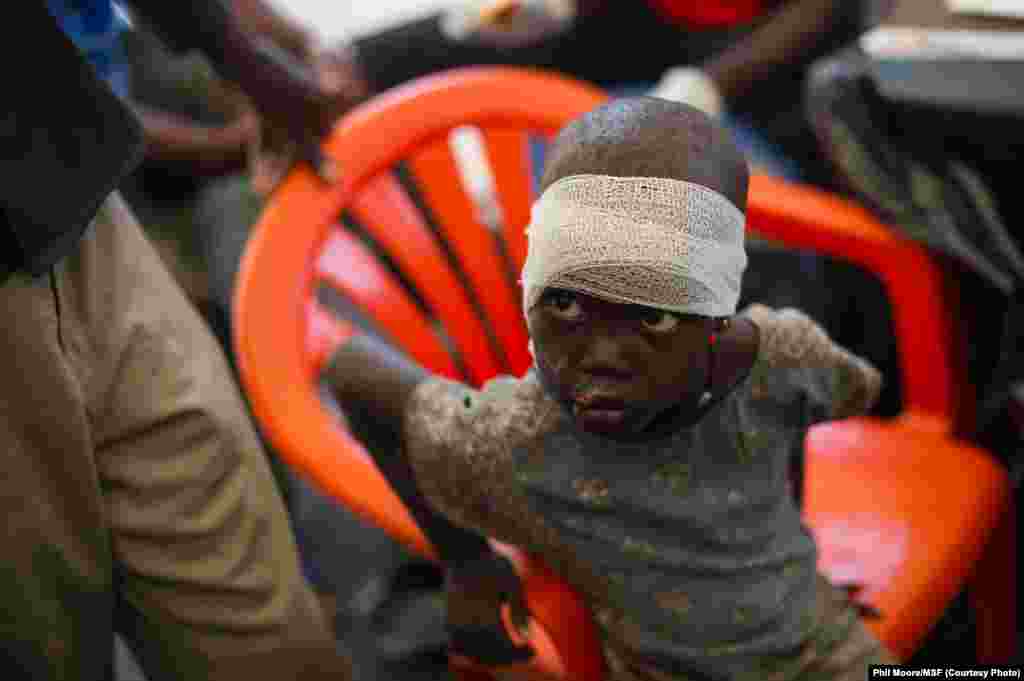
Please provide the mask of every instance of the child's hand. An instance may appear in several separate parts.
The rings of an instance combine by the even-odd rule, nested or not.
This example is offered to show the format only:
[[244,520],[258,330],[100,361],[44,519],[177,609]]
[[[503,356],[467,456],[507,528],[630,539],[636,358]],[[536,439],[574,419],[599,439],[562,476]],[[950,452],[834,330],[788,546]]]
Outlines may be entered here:
[[509,606],[512,623],[520,632],[525,631],[529,615],[523,594],[521,582],[512,565],[505,557],[492,552],[477,559],[447,566],[446,579],[447,609],[447,624],[450,641],[450,653],[487,666],[497,666],[523,662],[533,657],[533,651],[529,646],[519,645],[509,637],[502,616],[503,605]]

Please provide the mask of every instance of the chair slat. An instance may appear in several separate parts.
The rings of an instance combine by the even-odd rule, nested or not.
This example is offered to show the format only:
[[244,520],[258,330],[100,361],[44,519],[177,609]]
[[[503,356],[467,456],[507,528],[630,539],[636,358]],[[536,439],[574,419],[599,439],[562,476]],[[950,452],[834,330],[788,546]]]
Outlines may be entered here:
[[[460,373],[453,359],[434,332],[429,321],[412,301],[403,288],[364,244],[347,230],[340,229],[334,231],[325,242],[316,263],[316,270],[320,279],[336,289],[354,303],[365,309],[387,335],[412,358],[426,367],[450,378],[458,378]],[[325,321],[314,317],[309,323]]]
[[527,250],[526,228],[529,222],[533,196],[531,179],[534,171],[529,152],[529,136],[526,131],[507,128],[488,128],[482,130],[486,151],[488,157],[503,218],[502,228],[506,249],[517,275],[525,261]]
[[442,322],[464,361],[471,380],[478,384],[499,372],[501,364],[487,337],[486,329],[476,314],[469,299],[417,207],[398,182],[389,174],[382,174],[370,180],[354,198],[349,207],[351,213],[387,253],[420,294],[436,318]]

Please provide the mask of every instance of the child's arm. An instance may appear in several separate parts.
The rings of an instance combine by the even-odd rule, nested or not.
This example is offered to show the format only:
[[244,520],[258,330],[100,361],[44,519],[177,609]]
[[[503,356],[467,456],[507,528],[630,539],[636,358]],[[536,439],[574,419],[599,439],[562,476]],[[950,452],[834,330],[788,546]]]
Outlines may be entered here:
[[380,340],[361,333],[354,337],[337,350],[328,363],[324,376],[335,395],[354,421],[371,423],[378,440],[369,450],[381,472],[387,479],[436,549],[445,563],[473,560],[490,551],[486,541],[477,534],[455,526],[428,505],[417,484],[412,468],[403,453],[402,424],[410,397],[417,387],[431,377],[428,372]]
[[559,427],[563,416],[560,406],[548,396],[535,376],[530,373],[522,379],[503,378],[492,380],[480,391],[445,380],[426,381],[416,388],[407,407],[404,434],[412,465],[427,499],[459,525],[479,529],[488,535],[540,557],[546,565],[590,600],[604,598],[610,588],[607,579],[583,560],[533,506],[516,475],[519,456],[538,465],[544,457],[558,455],[545,449],[541,435]]
[[[485,542],[475,544],[468,537],[480,537],[473,530],[541,556],[545,563],[588,597],[598,597],[609,589],[606,580],[581,559],[533,509],[516,480],[513,450],[536,445],[536,435],[552,427],[561,410],[533,377],[492,379],[482,390],[434,377],[382,343],[359,336],[335,353],[325,376],[348,411],[354,407],[389,430],[400,448],[373,448],[374,460],[411,510],[427,537],[441,550],[437,534],[456,547],[440,557],[451,566],[484,565],[484,571],[474,575],[453,575],[468,582],[506,582],[483,561],[491,551]],[[484,617],[485,607],[466,607],[468,626],[480,630],[471,620]],[[377,450],[401,452],[389,456]]]
[[324,377],[355,424],[371,422],[377,446],[369,447],[377,465],[410,510],[445,562],[469,562],[490,551],[478,533],[533,550],[549,544],[552,536],[530,512],[516,484],[512,450],[518,443],[526,443],[558,414],[558,405],[545,397],[537,381],[500,378],[491,381],[481,390],[436,377],[381,341],[366,335],[355,336],[333,354]]
[[514,475],[509,443],[522,437],[532,422],[528,414],[512,414],[518,409],[537,405],[520,397],[518,380],[504,378],[491,381],[482,392],[432,375],[382,341],[363,335],[355,337],[333,354],[324,375],[337,398],[356,423],[372,423],[372,433],[382,446],[371,447],[376,464],[399,493],[416,487],[416,498],[403,496],[403,502],[429,503],[461,525],[517,544],[516,529],[509,526],[512,519],[502,504],[490,505],[497,491],[507,495],[509,482]]
[[[493,552],[484,536],[454,524],[444,515],[435,511],[421,491],[411,460],[424,449],[433,449],[436,443],[413,436],[414,442],[407,442],[403,425],[408,416],[424,410],[412,397],[419,387],[476,393],[462,386],[433,379],[429,373],[381,341],[362,334],[350,340],[332,355],[325,372],[325,378],[357,427],[366,425],[372,443],[367,447],[371,456],[436,550],[446,568],[447,618],[451,651],[490,665],[507,664],[530,658],[531,649],[517,645],[508,637],[500,616],[502,605],[509,604],[514,621],[521,626],[526,618],[525,602],[515,570],[505,557]],[[468,487],[476,488],[475,473],[455,452],[439,468],[428,465],[422,472],[429,490],[444,489],[447,470],[465,470],[461,477]],[[447,401],[439,396],[430,403],[431,408],[442,408]],[[479,522],[468,526],[489,533]],[[457,496],[449,491],[441,496],[445,501]],[[445,422],[434,424],[445,431]],[[452,510],[442,503],[441,510]]]
[[776,311],[762,305],[752,305],[740,313],[758,325],[760,333],[759,361],[772,368],[791,369],[824,370],[828,380],[829,418],[836,419],[867,413],[878,399],[882,385],[882,375],[871,364],[832,341],[824,330],[813,320],[797,309],[787,308]]

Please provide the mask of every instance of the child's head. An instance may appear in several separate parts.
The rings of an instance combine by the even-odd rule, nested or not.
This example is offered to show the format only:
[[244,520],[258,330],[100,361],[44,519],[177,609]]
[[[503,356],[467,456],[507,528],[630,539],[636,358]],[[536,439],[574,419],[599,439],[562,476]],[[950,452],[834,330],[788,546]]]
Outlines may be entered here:
[[725,131],[702,113],[685,105],[652,98],[617,99],[577,119],[562,131],[553,144],[529,231],[529,254],[523,273],[525,306],[538,367],[547,385],[570,406],[583,429],[616,437],[642,436],[679,408],[696,404],[708,383],[710,338],[735,309],[746,258],[742,243],[748,176],[746,160]]

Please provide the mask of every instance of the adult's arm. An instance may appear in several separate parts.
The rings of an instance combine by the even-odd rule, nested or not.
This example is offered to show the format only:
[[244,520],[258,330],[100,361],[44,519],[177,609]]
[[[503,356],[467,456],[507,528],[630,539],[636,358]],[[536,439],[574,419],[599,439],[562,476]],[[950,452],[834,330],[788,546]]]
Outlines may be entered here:
[[469,561],[489,553],[489,548],[485,540],[477,534],[454,525],[426,502],[417,484],[414,472],[404,453],[403,424],[410,399],[418,386],[432,377],[427,371],[383,342],[367,335],[357,335],[338,349],[328,364],[325,377],[337,398],[357,421],[371,421],[378,436],[377,446],[370,447],[370,451],[379,469],[405,504],[444,562],[453,563]]
[[317,37],[311,29],[302,25],[291,17],[273,7],[265,0],[232,0],[232,7],[237,18],[244,28],[252,33],[268,37],[281,47],[297,57],[308,58],[315,48]]
[[792,0],[782,4],[770,17],[750,34],[700,65],[716,85],[720,94],[728,101],[741,97],[758,81],[768,78],[780,67],[794,63],[815,47],[821,38],[829,33],[841,16],[842,0]]
[[219,174],[242,168],[246,161],[248,147],[256,137],[258,122],[255,116],[244,114],[233,122],[219,126],[204,125],[189,118],[136,103],[131,105],[142,125],[146,142],[146,157],[153,161],[186,164],[198,174]]
[[165,0],[127,0],[129,4],[144,21],[174,49],[181,51],[195,49],[204,53],[220,75],[238,84],[265,117],[288,132],[308,153],[315,149],[317,138],[326,132],[335,118],[351,103],[337,93],[325,92],[319,85],[311,68],[269,39],[250,32],[236,14],[219,0],[180,0],[172,3]]

